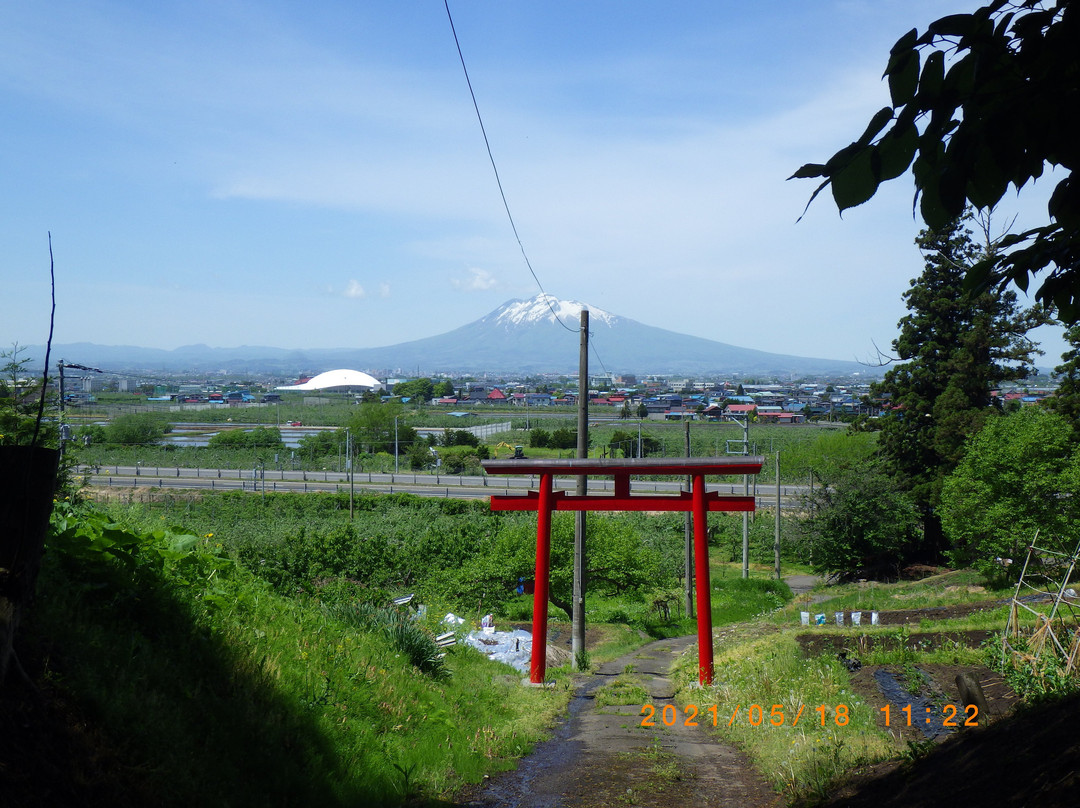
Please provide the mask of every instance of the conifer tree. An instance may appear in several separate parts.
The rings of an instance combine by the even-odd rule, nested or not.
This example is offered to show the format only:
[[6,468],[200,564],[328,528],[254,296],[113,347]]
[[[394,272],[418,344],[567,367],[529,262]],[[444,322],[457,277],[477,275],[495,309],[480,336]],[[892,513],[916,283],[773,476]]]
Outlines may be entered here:
[[942,481],[961,459],[965,440],[979,430],[991,409],[992,393],[1003,382],[1026,378],[1037,349],[1025,334],[1046,319],[1040,307],[1022,310],[1013,291],[992,289],[965,295],[963,279],[970,267],[987,253],[973,241],[962,217],[937,232],[923,230],[915,241],[924,254],[924,270],[904,294],[909,313],[899,322],[900,334],[892,344],[898,363],[873,390],[872,395],[886,404],[881,437],[881,451],[893,475],[911,493],[922,518],[923,538],[920,552],[924,560],[936,560],[945,549],[937,511]]
[[1075,436],[1080,439],[1080,325],[1075,325],[1066,330],[1065,337],[1071,348],[1061,355],[1062,363],[1054,368],[1054,375],[1058,381],[1057,393],[1046,401],[1047,405],[1066,419],[1072,427]]

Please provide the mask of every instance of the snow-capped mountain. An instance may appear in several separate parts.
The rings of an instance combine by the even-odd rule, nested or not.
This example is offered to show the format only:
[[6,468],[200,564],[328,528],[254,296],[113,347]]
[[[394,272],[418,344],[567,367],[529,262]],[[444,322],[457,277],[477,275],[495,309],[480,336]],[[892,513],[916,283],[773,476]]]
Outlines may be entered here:
[[858,372],[866,374],[868,368],[853,361],[820,360],[774,354],[735,346],[652,327],[581,302],[560,300],[540,294],[528,300],[511,300],[483,318],[442,335],[376,350],[384,358],[396,357],[399,363],[392,366],[496,371],[577,373],[581,307],[589,308],[591,370],[620,373],[651,374],[677,373],[682,374],[732,373],[750,375],[842,375]]
[[196,344],[172,351],[86,344],[53,347],[54,356],[79,356],[79,362],[117,370],[142,369],[183,371],[222,370],[288,374],[346,367],[382,374],[491,373],[577,373],[580,341],[578,333],[582,306],[590,310],[590,369],[595,372],[646,374],[735,374],[743,376],[835,376],[851,374],[873,375],[873,370],[853,361],[817,359],[769,353],[660,329],[578,302],[539,295],[528,300],[511,300],[480,319],[441,335],[384,347],[295,350],[262,347],[216,348]]
[[508,302],[491,314],[481,319],[478,323],[484,323],[494,318],[494,323],[507,329],[535,325],[545,321],[554,323],[556,319],[575,328],[579,326],[581,309],[589,309],[590,328],[599,322],[610,326],[618,317],[600,309],[575,301],[561,301],[550,295],[540,294],[526,301],[517,300]]

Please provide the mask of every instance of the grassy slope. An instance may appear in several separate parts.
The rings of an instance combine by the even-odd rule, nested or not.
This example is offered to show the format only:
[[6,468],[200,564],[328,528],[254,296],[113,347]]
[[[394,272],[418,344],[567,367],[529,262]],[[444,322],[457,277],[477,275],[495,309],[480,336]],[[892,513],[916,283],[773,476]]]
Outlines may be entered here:
[[[851,691],[849,675],[834,656],[805,658],[795,637],[808,629],[800,627],[798,613],[806,604],[796,601],[772,613],[721,631],[716,651],[716,684],[703,690],[696,687],[696,661],[686,656],[676,672],[680,702],[718,707],[717,734],[743,748],[772,784],[789,799],[821,799],[858,765],[897,757],[905,751],[875,726],[876,706],[864,702]],[[895,610],[984,602],[988,607],[967,617],[938,621],[920,627],[937,630],[1003,628],[1008,610],[998,602],[1012,592],[986,592],[971,571],[958,571],[916,582],[828,587],[830,598],[813,606],[814,611],[862,609]],[[988,654],[981,648],[950,647],[940,651],[918,652],[916,661],[923,664],[940,663],[985,664]],[[907,650],[886,651],[884,642],[867,661],[876,664],[910,664],[914,652]],[[906,627],[864,625],[859,632],[883,640],[907,632]],[[810,628],[814,633],[852,635],[852,628],[828,626]],[[748,709],[756,703],[764,708],[752,724]],[[781,714],[771,715],[772,705],[781,705]],[[847,708],[841,716],[835,708],[842,703]],[[825,704],[824,715],[816,709]]]
[[115,564],[73,567],[48,557],[39,584],[39,602],[30,631],[50,648],[46,680],[104,729],[123,766],[112,775],[124,781],[121,790],[155,795],[153,801],[163,805],[396,804],[413,793],[438,794],[508,766],[536,740],[566,704],[569,689],[533,690],[515,686],[521,675],[461,646],[446,657],[452,675],[439,681],[420,673],[382,639],[342,624],[313,604],[277,595],[241,569],[189,584],[145,560],[130,571]]

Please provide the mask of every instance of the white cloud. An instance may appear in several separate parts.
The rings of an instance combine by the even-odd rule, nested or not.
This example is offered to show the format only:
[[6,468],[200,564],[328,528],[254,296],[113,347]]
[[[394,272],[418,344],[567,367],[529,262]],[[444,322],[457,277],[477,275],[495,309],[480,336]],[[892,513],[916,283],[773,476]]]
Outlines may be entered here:
[[344,297],[352,299],[361,299],[366,297],[366,291],[360,283],[354,279],[350,279],[343,293]]
[[379,286],[379,293],[381,298],[385,299],[391,297],[391,289],[390,284],[386,282],[382,282]]
[[454,287],[460,290],[469,292],[478,291],[486,291],[495,288],[498,284],[497,280],[488,271],[478,268],[470,268],[468,277],[463,279],[459,278],[452,279],[452,283]]

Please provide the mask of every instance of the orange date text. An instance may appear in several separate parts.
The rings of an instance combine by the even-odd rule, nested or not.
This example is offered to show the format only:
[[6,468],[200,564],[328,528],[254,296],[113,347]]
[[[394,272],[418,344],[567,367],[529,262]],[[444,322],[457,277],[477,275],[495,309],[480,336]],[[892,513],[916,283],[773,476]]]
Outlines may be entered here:
[[736,705],[732,708],[715,705],[699,706],[691,703],[682,708],[670,703],[659,707],[652,704],[642,704],[640,727],[673,726],[680,723],[685,726],[710,725],[716,727],[723,721],[728,726],[744,725],[756,727],[767,726],[781,727],[785,724],[795,727],[802,721],[817,722],[821,727],[830,724],[837,726],[846,726],[850,719],[850,709],[845,703],[832,706],[821,705],[814,707],[804,705],[788,708],[781,704],[764,705],[760,704]]

